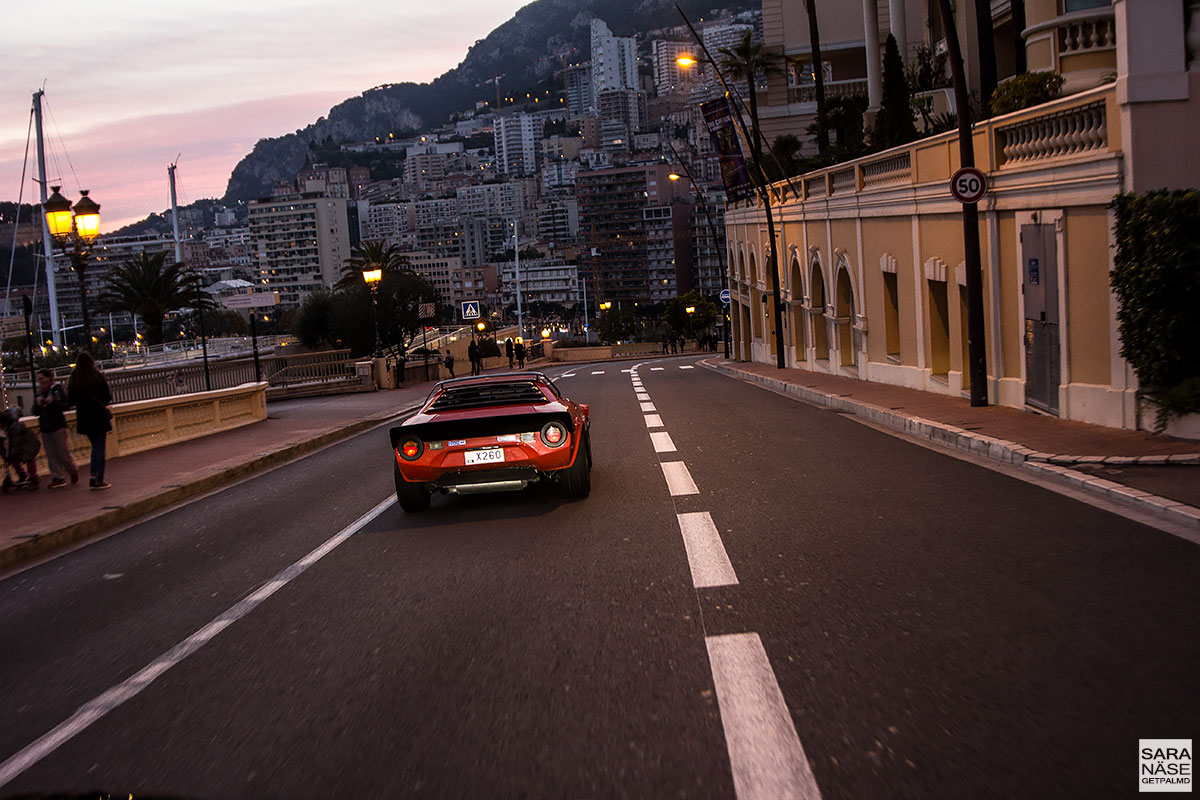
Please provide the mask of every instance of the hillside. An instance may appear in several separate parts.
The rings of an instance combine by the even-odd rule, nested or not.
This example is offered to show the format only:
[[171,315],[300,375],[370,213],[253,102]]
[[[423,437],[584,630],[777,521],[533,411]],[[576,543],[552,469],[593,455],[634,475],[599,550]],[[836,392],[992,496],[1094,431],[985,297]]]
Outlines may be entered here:
[[[366,140],[395,131],[429,130],[439,125],[454,112],[473,108],[476,101],[494,97],[494,87],[483,82],[496,75],[504,75],[501,85],[505,91],[525,90],[561,68],[563,54],[579,61],[589,57],[591,19],[602,18],[616,35],[623,36],[680,24],[681,20],[673,0],[537,0],[520,9],[512,18],[470,48],[461,64],[427,84],[399,83],[373,88],[332,108],[327,116],[296,132],[262,140],[234,167],[223,202],[233,203],[265,196],[278,181],[291,179],[303,166],[309,142]],[[710,10],[710,0],[680,0],[679,4],[692,19],[717,13]],[[724,8],[732,14],[759,7],[755,0],[730,0]]]

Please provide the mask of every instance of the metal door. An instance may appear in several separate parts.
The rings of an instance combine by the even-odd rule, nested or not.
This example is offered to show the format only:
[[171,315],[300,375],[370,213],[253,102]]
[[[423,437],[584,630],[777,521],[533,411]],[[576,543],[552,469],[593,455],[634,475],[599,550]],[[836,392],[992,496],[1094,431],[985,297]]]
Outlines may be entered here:
[[1059,387],[1061,379],[1057,261],[1055,228],[1054,224],[1031,224],[1021,226],[1021,240],[1025,318],[1026,404],[1056,415],[1059,410]]

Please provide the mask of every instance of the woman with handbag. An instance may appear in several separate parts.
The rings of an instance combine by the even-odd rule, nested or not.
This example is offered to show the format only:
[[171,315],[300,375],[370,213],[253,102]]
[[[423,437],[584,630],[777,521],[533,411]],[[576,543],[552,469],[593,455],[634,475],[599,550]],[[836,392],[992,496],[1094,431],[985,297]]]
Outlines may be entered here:
[[104,478],[106,441],[108,432],[112,430],[112,412],[107,408],[112,398],[107,382],[89,353],[83,352],[78,355],[75,367],[70,376],[67,389],[68,400],[76,409],[76,430],[87,437],[91,445],[90,471],[91,475],[90,485],[92,489],[101,490],[111,488]]

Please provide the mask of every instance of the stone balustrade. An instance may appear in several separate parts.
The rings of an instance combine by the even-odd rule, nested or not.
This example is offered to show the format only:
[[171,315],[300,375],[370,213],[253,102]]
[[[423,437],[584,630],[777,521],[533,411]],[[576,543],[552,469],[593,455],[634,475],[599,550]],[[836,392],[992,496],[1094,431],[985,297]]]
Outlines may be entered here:
[[1115,21],[1110,8],[1106,15],[1092,16],[1081,18],[1063,18],[1057,28],[1059,53],[1063,56],[1096,51],[1114,49],[1116,45],[1116,36]]
[[906,183],[910,180],[912,159],[910,151],[905,151],[878,160],[862,164],[863,188],[872,188]]
[[[113,414],[113,429],[108,435],[106,453],[108,460],[236,428],[266,419],[266,382],[244,384],[231,388],[115,404],[109,407]],[[73,410],[66,413],[70,433],[68,441],[73,458],[86,478],[91,446],[86,438],[75,431],[75,414]],[[35,432],[39,431],[37,417],[25,417],[21,420]],[[39,456],[39,472],[43,477],[49,475],[43,451]]]
[[1001,127],[997,131],[999,149],[1002,155],[1001,165],[1018,164],[1036,160],[1071,156],[1093,151],[1104,151],[1107,146],[1106,107],[1103,101],[1071,109]]

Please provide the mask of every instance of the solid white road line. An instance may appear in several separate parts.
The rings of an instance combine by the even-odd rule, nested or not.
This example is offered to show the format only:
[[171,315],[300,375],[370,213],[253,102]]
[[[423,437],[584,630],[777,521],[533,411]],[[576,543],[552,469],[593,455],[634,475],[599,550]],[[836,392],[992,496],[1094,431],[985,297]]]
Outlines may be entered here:
[[656,453],[669,452],[675,452],[676,448],[668,432],[664,431],[650,432],[652,444]]
[[660,462],[668,487],[669,493],[673,496],[693,494],[698,494],[699,491],[686,466],[683,461]]
[[656,411],[655,405],[651,402],[640,402],[640,410],[643,412],[652,412]]
[[0,764],[0,788],[5,785],[111,711],[138,694],[152,682],[200,648],[223,630],[252,611],[269,597],[368,524],[397,501],[394,496],[382,502],[293,565],[283,570],[262,586],[122,683],[108,690],[82,706],[68,719],[43,736]]
[[737,585],[739,581],[729,559],[719,534],[709,512],[678,513],[678,522],[684,541],[694,586],[698,588],[707,588]]
[[643,392],[638,392],[636,395],[637,400],[644,402],[650,401],[650,394]]
[[801,800],[819,800],[821,795],[759,636],[753,633],[707,637],[706,642],[738,800],[781,800],[786,797]]
[[644,417],[645,423],[647,428],[660,428],[665,427],[659,414],[646,414]]

